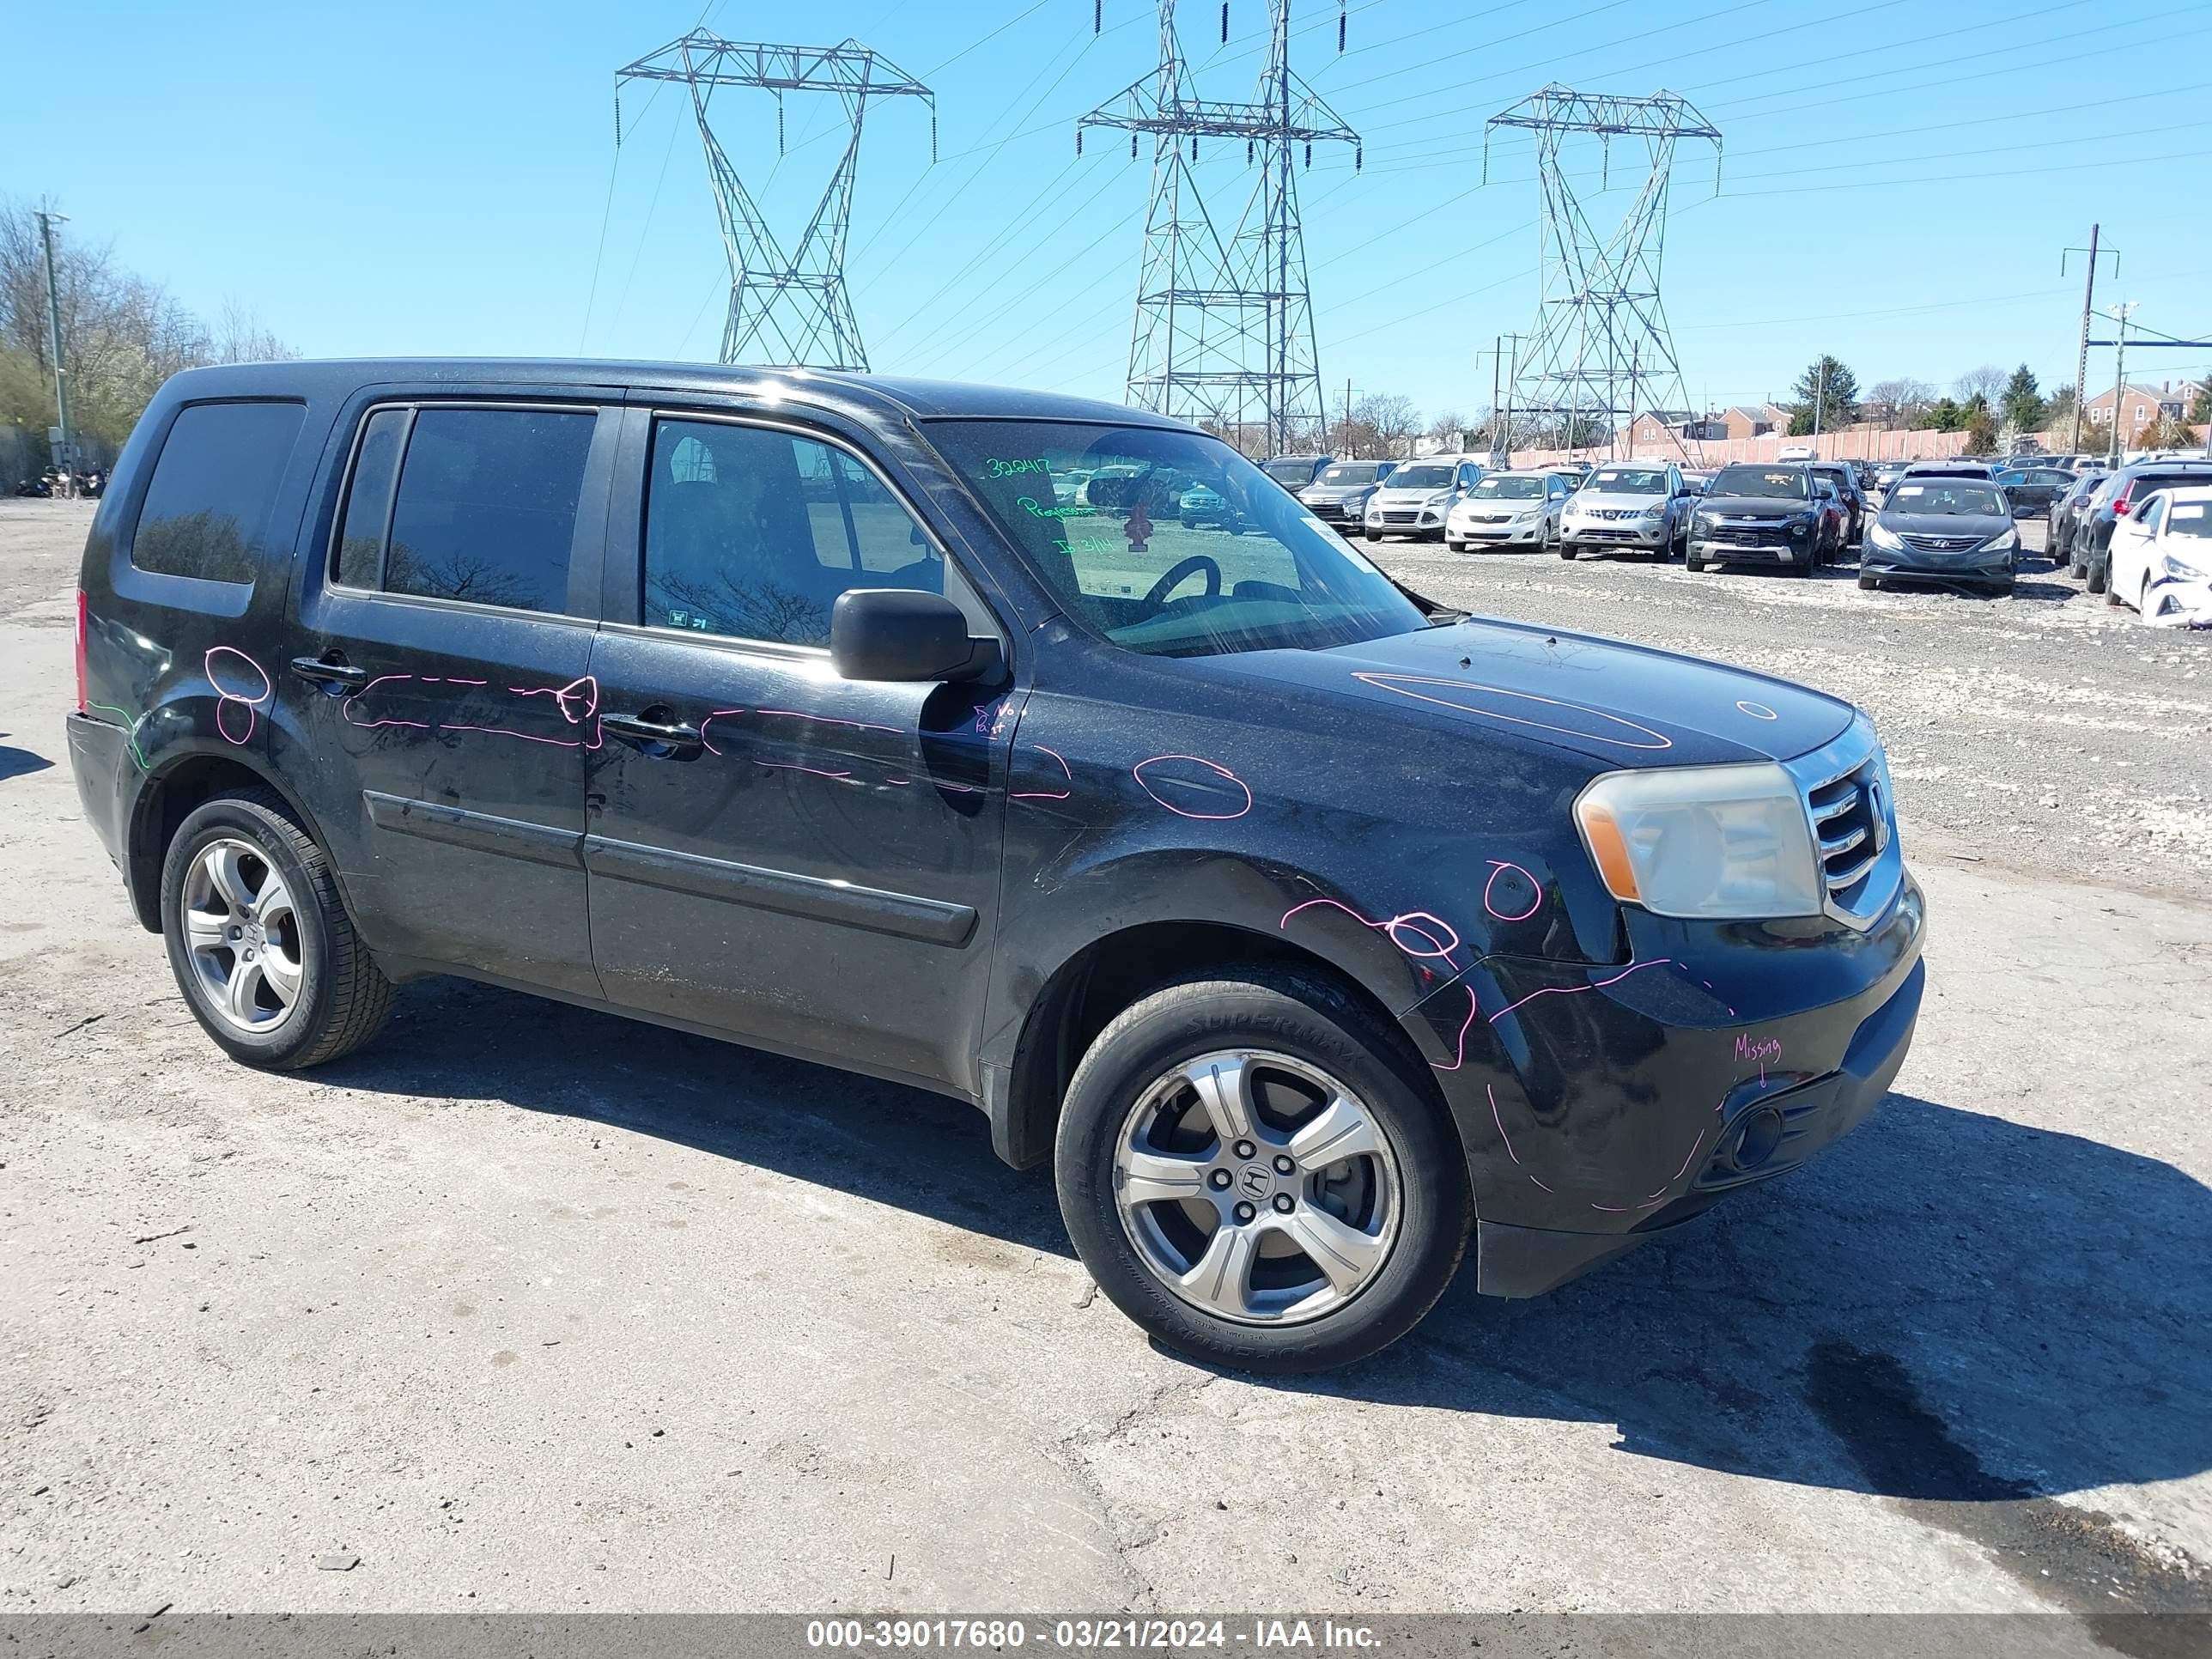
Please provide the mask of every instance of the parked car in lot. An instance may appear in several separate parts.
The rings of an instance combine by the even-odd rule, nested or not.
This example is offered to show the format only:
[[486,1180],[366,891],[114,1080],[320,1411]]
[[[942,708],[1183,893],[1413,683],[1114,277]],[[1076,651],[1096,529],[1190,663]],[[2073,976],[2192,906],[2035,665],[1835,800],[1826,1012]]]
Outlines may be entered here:
[[1685,486],[1695,495],[1704,494],[1718,469],[1715,468],[1680,469],[1680,475]]
[[1996,482],[2005,490],[2015,519],[2047,515],[2057,500],[2075,485],[2075,475],[2068,471],[2053,467],[2036,467],[2004,469],[1996,475]]
[[1355,532],[1363,526],[1366,503],[1379,483],[1399,464],[1395,461],[1338,461],[1323,470],[1313,483],[1297,493],[1310,512],[1325,523],[1346,526]]
[[1584,552],[1639,553],[1664,563],[1686,544],[1692,497],[1674,465],[1643,463],[1600,465],[1568,498],[1561,514],[1559,544],[1561,557],[1571,560]]
[[1830,556],[1839,515],[1833,517],[1817,491],[1813,473],[1802,465],[1741,463],[1722,468],[1692,514],[1688,533],[1687,565],[1692,570],[1737,564],[1775,565],[1808,576]]
[[2072,475],[2074,482],[2051,502],[2048,511],[2045,552],[2054,567],[2064,567],[2069,561],[2069,549],[2078,519],[2098,486],[2107,475],[2100,471]]
[[[1473,1252],[1478,1291],[1533,1296],[1809,1158],[1871,1112],[1905,1058],[1923,996],[1923,899],[1901,859],[1883,748],[1863,713],[1787,681],[1559,630],[1467,618],[1396,586],[1218,440],[1139,410],[1060,397],[838,374],[614,363],[383,361],[193,369],[168,381],[136,426],[82,560],[70,750],[81,803],[210,1041],[246,1065],[291,1070],[334,1060],[372,1040],[401,980],[450,973],[910,1084],[974,1103],[1008,1164],[1049,1163],[1074,1248],[1105,1295],[1158,1340],[1228,1367],[1291,1372],[1356,1360],[1409,1330]],[[1233,503],[1249,533],[1051,505],[1050,476],[1082,470],[1202,483]]]
[[2114,526],[2152,492],[2164,489],[2212,484],[2212,461],[2166,461],[2145,462],[2122,469],[2105,480],[2077,517],[2070,553],[2070,574],[2086,580],[2087,591],[2100,593],[2107,589],[2108,554]]
[[1387,536],[1404,536],[1417,539],[1443,539],[1445,518],[1451,507],[1477,484],[1486,470],[1480,463],[1467,457],[1437,457],[1400,462],[1376,487],[1366,504],[1364,532],[1370,543],[1382,540]]
[[1177,503],[1177,520],[1187,529],[1212,526],[1235,532],[1242,528],[1242,518],[1228,497],[1210,485],[1202,483],[1192,486],[1180,495]]
[[1859,586],[1872,590],[1886,579],[1975,586],[2003,595],[2014,592],[2021,543],[2009,502],[1994,481],[1911,473],[1896,486],[1869,529],[1861,553]]
[[2116,523],[2109,547],[2108,603],[2133,605],[2145,621],[2165,626],[2212,628],[2212,487],[2166,488],[2149,494],[2133,512]]
[[1260,463],[1261,470],[1293,494],[1297,494],[1320,477],[1333,464],[1333,458],[1327,455],[1273,457]]
[[1988,463],[1970,458],[1955,458],[1909,463],[1902,477],[1945,477],[1994,480],[1996,470]]
[[1555,474],[1536,471],[1486,472],[1449,511],[1445,528],[1445,544],[1454,552],[1487,547],[1532,548],[1549,551],[1557,543],[1561,513],[1571,492],[1565,479]]
[[1860,540],[1868,504],[1853,469],[1843,462],[1815,463],[1808,468],[1815,477],[1827,480],[1834,488],[1843,518],[1838,545],[1852,545]]
[[1876,463],[1871,470],[1869,499],[1876,504],[1904,474],[1907,464],[1901,461]]

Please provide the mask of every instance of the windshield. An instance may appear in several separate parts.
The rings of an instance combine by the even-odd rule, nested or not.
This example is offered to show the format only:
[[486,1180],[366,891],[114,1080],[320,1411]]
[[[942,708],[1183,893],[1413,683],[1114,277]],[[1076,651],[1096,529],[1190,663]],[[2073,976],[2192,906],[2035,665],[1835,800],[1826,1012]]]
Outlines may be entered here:
[[1727,467],[1717,472],[1706,493],[1714,497],[1756,497],[1802,500],[1809,495],[1806,473],[1795,469],[1746,467]]
[[[1191,656],[1270,648],[1326,648],[1420,629],[1428,617],[1375,568],[1224,442],[1191,432],[1078,422],[958,421],[928,422],[929,438],[1070,614],[1112,642],[1148,655]],[[1097,468],[1079,501],[1060,506],[1036,487],[1036,474]],[[1187,521],[1178,510],[1182,495],[1200,486],[1219,496],[1221,505]]]
[[1261,469],[1267,476],[1284,484],[1302,486],[1312,480],[1316,461],[1311,459],[1277,459],[1262,463]]
[[1599,469],[1584,482],[1583,489],[1593,494],[1640,495],[1658,495],[1666,492],[1666,475],[1662,471],[1607,467]]
[[1541,478],[1494,476],[1485,477],[1471,493],[1475,499],[1538,499],[1545,494],[1545,484]]
[[1888,499],[1887,511],[1914,515],[2002,517],[2008,516],[1996,490],[1966,481],[1901,483]]
[[1335,464],[1324,471],[1318,482],[1328,485],[1359,486],[1375,483],[1387,473],[1393,464],[1386,462]]
[[1455,469],[1449,465],[1407,463],[1398,465],[1387,480],[1390,489],[1443,489],[1452,486]]

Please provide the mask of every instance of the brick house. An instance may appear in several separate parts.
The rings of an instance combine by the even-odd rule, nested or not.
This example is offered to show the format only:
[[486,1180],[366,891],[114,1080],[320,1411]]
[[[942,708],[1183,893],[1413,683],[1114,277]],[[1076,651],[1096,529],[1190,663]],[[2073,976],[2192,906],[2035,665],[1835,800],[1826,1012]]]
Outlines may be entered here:
[[1723,435],[1729,440],[1747,440],[1774,432],[1786,432],[1790,417],[1789,411],[1770,404],[1732,406],[1722,412],[1719,419],[1724,428]]
[[1719,417],[1691,410],[1655,410],[1638,415],[1630,428],[1631,453],[1655,452],[1677,442],[1715,441],[1729,435]]
[[[2183,381],[2154,386],[2130,382],[2118,397],[2120,416],[2120,433],[2124,442],[2161,417],[2182,418],[2187,415],[2201,387],[2196,383]],[[2090,423],[2103,428],[2111,427],[2117,392],[2110,388],[2088,400],[2084,411]]]

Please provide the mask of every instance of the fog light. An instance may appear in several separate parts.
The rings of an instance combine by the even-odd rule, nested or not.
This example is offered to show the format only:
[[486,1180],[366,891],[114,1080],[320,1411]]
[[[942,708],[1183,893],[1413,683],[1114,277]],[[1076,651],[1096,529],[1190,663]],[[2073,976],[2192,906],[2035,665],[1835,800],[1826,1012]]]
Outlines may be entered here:
[[1753,1171],[1766,1163],[1778,1149],[1784,1130],[1784,1121],[1781,1111],[1771,1106],[1756,1109],[1744,1115],[1729,1138],[1727,1158],[1731,1168],[1741,1174]]

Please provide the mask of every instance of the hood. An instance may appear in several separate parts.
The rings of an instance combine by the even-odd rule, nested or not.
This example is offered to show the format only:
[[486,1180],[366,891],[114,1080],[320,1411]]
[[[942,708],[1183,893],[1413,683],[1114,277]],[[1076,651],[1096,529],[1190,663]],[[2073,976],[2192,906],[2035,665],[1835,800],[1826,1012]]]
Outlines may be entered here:
[[1779,499],[1769,496],[1709,495],[1698,498],[1696,509],[1700,513],[1732,518],[1748,518],[1779,521],[1815,512],[1817,504],[1810,500]]
[[1595,507],[1615,511],[1632,508],[1638,512],[1655,507],[1664,507],[1668,498],[1662,495],[1596,492],[1585,489],[1576,492],[1569,497],[1566,504],[1569,510]]
[[1887,509],[1877,516],[1877,524],[1893,533],[1937,537],[1977,546],[1991,538],[2008,533],[2015,527],[2010,516],[1993,514],[1916,514]]
[[1374,499],[1379,504],[1402,507],[1419,506],[1428,502],[1436,497],[1451,495],[1452,489],[1449,485],[1415,488],[1398,488],[1387,482],[1375,488]]
[[1470,621],[1326,651],[1243,653],[1210,659],[1219,669],[1351,699],[1384,721],[1401,720],[1537,741],[1584,755],[1607,769],[1792,759],[1833,740],[1847,728],[1855,713],[1849,702],[1753,672],[1595,636],[1486,619]]
[[1303,500],[1340,500],[1372,491],[1381,487],[1374,483],[1329,484],[1316,483],[1295,493]]

